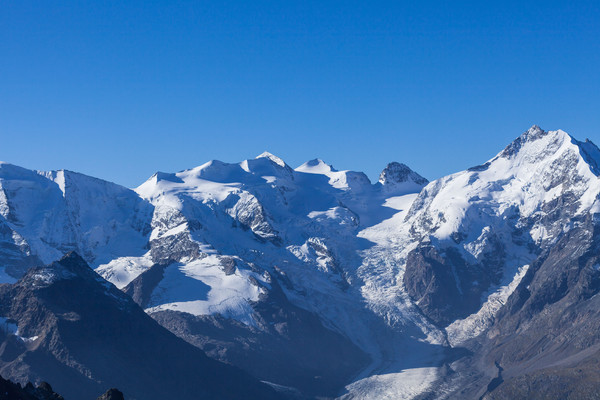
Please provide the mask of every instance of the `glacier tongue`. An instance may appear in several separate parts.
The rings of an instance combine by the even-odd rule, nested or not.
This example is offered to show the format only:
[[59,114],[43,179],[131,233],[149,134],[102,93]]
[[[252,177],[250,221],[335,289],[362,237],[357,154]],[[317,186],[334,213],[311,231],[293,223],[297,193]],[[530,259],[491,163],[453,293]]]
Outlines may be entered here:
[[500,309],[506,302],[508,298],[514,291],[521,281],[528,269],[530,265],[523,265],[513,277],[512,281],[507,285],[501,286],[495,291],[489,295],[477,313],[471,314],[467,318],[455,321],[446,328],[447,335],[449,344],[455,347],[462,345],[468,340],[476,337],[483,333],[493,324],[496,315]]

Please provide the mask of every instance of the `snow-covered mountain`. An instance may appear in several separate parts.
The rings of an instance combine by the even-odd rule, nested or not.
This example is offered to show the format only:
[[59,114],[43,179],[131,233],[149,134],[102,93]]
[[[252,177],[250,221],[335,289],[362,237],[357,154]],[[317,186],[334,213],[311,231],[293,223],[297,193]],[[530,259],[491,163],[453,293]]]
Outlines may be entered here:
[[[164,325],[198,344],[216,337],[205,334],[207,327],[194,331],[179,327],[199,320],[190,318],[216,314],[243,323],[240,341],[254,330],[269,331],[271,325],[292,325],[288,317],[271,320],[273,309],[259,311],[275,297],[278,303],[276,308],[299,307],[310,314],[293,317],[319,322],[299,324],[302,334],[275,332],[263,338],[265,343],[290,335],[317,337],[337,337],[336,342],[344,344],[339,360],[302,360],[297,356],[281,357],[281,350],[267,348],[275,364],[286,363],[262,372],[261,379],[274,380],[273,372],[298,364],[287,376],[303,376],[306,365],[310,365],[312,376],[327,376],[324,383],[307,378],[301,382],[290,379],[276,382],[308,391],[320,384],[327,395],[335,395],[345,381],[366,366],[368,357],[378,363],[391,350],[380,346],[378,336],[397,335],[373,311],[361,293],[362,277],[359,271],[364,258],[356,251],[371,247],[372,243],[358,235],[362,230],[394,215],[398,210],[386,204],[386,199],[403,197],[418,190],[428,181],[404,167],[393,164],[385,171],[400,171],[373,185],[363,173],[337,170],[320,160],[309,161],[294,170],[280,159],[267,152],[254,159],[232,164],[212,161],[196,168],[174,174],[157,173],[135,190],[155,207],[150,240],[150,257],[153,264],[165,265],[158,274],[155,268],[132,282],[126,291],[146,293],[142,305]],[[118,286],[124,287],[134,275],[129,273],[132,260],[129,256],[99,267],[98,271]],[[324,341],[304,344],[303,352],[332,356],[323,346]],[[213,355],[231,363],[225,351],[230,346],[218,346]],[[233,356],[250,361],[248,367],[257,360],[242,354]],[[150,265],[143,256],[136,261],[138,266]]]
[[70,251],[76,251],[95,267],[121,256],[143,254],[150,231],[149,219],[152,214],[152,207],[134,192],[121,186],[84,175],[65,170],[45,172],[33,171],[5,163],[0,163],[0,254],[4,268],[0,275],[4,281],[11,282],[22,276],[28,267],[55,261]]
[[[574,322],[589,314],[588,300],[600,289],[595,283],[600,277],[593,269],[596,225],[600,208],[599,149],[589,141],[580,142],[563,131],[546,132],[535,125],[486,163],[432,182],[421,191],[404,220],[404,228],[409,232],[405,243],[411,243],[405,259],[404,287],[419,309],[440,327],[445,327],[449,345],[455,348],[467,347],[475,356],[449,365],[449,371],[439,376],[434,397],[442,397],[487,398],[561,398],[570,392],[577,398],[584,396],[575,379],[555,382],[544,368],[570,358],[570,366],[595,355],[589,347],[594,341],[590,326]],[[566,346],[575,324],[584,333],[586,345],[579,348]],[[590,373],[597,370],[588,366],[579,370]],[[575,294],[586,291],[586,298]],[[598,318],[590,317],[592,326]]]
[[[500,290],[523,275],[532,261],[540,254],[558,241],[563,234],[577,225],[577,217],[600,211],[600,183],[596,161],[600,161],[600,150],[590,142],[580,143],[563,131],[545,132],[535,125],[518,138],[494,158],[482,165],[443,178],[427,186],[414,202],[405,221],[410,227],[411,240],[420,244],[409,254],[405,283],[409,292],[417,301],[421,309],[436,322],[447,322],[466,317],[478,309],[478,299]],[[472,316],[460,326],[455,323],[450,330],[464,337],[466,327],[490,315]],[[452,285],[436,285],[437,280],[455,283]],[[483,312],[492,311],[488,306]]]
[[[233,165],[215,160],[181,173],[158,172],[134,190],[67,171],[33,172],[7,164],[0,165],[0,256],[4,262],[3,280],[11,282],[20,277],[29,266],[58,259],[65,251],[76,250],[106,279],[134,298],[156,321],[216,359],[237,365],[260,379],[312,396],[320,395],[363,398],[463,397],[471,399],[512,390],[509,384],[487,388],[498,372],[497,359],[488,358],[501,346],[510,347],[509,328],[519,319],[521,328],[543,311],[527,306],[526,296],[549,296],[547,287],[535,279],[554,280],[560,270],[542,266],[561,255],[560,246],[571,246],[574,235],[594,234],[600,207],[600,150],[589,141],[579,142],[563,131],[545,131],[534,125],[487,163],[429,182],[402,163],[390,163],[373,184],[363,172],[339,171],[319,159],[309,161],[294,169],[269,152]],[[555,301],[560,305],[583,287],[565,283],[567,290]],[[505,364],[505,374],[518,374],[515,360]],[[570,263],[592,263],[574,252]],[[596,280],[593,264],[581,279]],[[458,349],[468,347],[476,357]],[[591,250],[595,241],[584,241]],[[462,377],[478,377],[466,383]],[[584,289],[595,293],[595,285]]]

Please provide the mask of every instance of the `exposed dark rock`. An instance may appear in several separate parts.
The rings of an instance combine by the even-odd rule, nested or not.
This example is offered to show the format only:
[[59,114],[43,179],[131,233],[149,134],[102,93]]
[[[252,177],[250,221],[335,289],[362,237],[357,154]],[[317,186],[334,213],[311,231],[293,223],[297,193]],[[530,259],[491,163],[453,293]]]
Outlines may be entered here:
[[297,389],[308,395],[335,396],[337,392],[351,377],[368,364],[370,360],[361,350],[340,334],[325,328],[317,316],[293,305],[288,300],[274,279],[271,284],[272,288],[267,295],[253,305],[255,313],[256,326],[248,326],[234,320],[223,318],[218,315],[198,317],[185,313],[173,311],[162,311],[151,314],[159,323],[190,343],[202,349],[211,357],[238,366],[258,379]]
[[[474,353],[460,364],[462,376],[451,378],[459,389],[454,395],[461,398],[506,399],[595,399],[600,391],[600,296],[600,230],[593,221],[592,216],[588,216],[580,225],[563,235],[555,244],[532,263],[522,281],[496,316],[495,322],[485,334],[466,344]],[[501,367],[501,380],[498,372]]]
[[236,269],[236,262],[234,258],[230,257],[220,257],[220,262],[224,271],[226,275],[231,275],[235,273]]
[[153,262],[163,265],[179,261],[184,258],[191,259],[198,259],[206,256],[201,251],[198,243],[192,240],[189,232],[184,231],[175,235],[171,235],[150,241],[151,253]]
[[424,313],[436,323],[444,327],[456,319],[470,315],[479,309],[481,294],[498,277],[493,274],[493,266],[467,264],[458,251],[450,247],[441,252],[432,245],[424,244],[409,253],[406,264],[406,271],[404,275],[404,284],[409,294]]
[[139,305],[143,308],[146,308],[150,301],[151,297],[153,291],[163,278],[165,268],[168,266],[164,264],[155,264],[137,277],[124,288],[122,289],[124,293],[128,294]]
[[97,400],[124,400],[124,398],[123,393],[118,390],[119,389],[112,388],[107,391],[107,392],[100,396]]
[[528,273],[502,310],[497,322],[491,329],[487,339],[483,341],[480,351],[486,360],[498,359],[505,369],[505,381],[489,394],[486,398],[507,398],[512,395],[519,397],[523,395],[528,398],[547,398],[551,394],[557,398],[589,398],[590,393],[600,393],[600,370],[598,361],[600,357],[600,299],[596,296],[600,291],[600,231],[589,219],[579,228],[574,229],[562,237],[550,251],[533,264]]
[[386,167],[381,173],[379,178],[379,182],[384,185],[397,184],[407,182],[413,182],[419,185],[424,185],[428,183],[428,180],[417,173],[404,164],[396,162],[390,162]]
[[241,371],[208,358],[201,350],[178,338],[159,325],[125,294],[99,276],[74,252],[61,260],[45,267],[31,269],[16,285],[0,285],[0,314],[14,319],[18,324],[20,339],[13,335],[0,337],[0,372],[16,382],[39,381],[44,380],[52,383],[60,393],[71,399],[94,398],[108,387],[119,387],[127,398],[163,400],[167,398],[188,399],[213,398],[277,398],[275,391]]

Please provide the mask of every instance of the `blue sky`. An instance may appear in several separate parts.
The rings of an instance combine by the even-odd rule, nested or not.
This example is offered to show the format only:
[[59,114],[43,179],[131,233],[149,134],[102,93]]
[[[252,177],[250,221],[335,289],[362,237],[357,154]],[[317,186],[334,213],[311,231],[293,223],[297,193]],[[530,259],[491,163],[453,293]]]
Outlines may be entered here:
[[534,123],[545,129],[563,129],[581,140],[588,138],[600,145],[600,1],[446,1],[218,1],[105,1],[31,2],[22,0],[0,2],[0,159],[33,169],[70,169],[135,187],[157,170],[174,171],[193,167],[214,158],[234,163],[268,150],[295,166],[318,156],[339,169],[362,170],[374,179],[389,161],[402,161],[431,180],[485,161]]

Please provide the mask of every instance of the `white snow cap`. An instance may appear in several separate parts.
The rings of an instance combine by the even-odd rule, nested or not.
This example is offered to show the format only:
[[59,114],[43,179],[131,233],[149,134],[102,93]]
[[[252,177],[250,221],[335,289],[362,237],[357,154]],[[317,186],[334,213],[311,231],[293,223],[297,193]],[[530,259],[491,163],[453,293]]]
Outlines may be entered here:
[[266,158],[277,164],[282,167],[286,167],[286,163],[280,158],[267,151],[265,151],[256,157],[256,159],[265,158]]
[[299,172],[319,174],[326,174],[330,172],[338,172],[332,165],[326,163],[322,160],[317,158],[318,159],[313,159],[306,162],[295,169],[295,170]]

